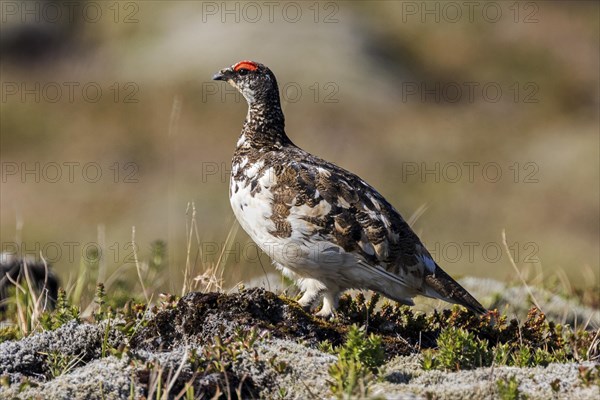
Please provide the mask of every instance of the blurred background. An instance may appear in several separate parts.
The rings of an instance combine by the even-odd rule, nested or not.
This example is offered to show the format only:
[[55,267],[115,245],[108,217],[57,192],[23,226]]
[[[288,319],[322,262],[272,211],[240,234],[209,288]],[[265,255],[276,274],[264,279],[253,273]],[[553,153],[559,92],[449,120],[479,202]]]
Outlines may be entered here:
[[[224,83],[210,81],[213,73],[245,58],[269,65],[279,80],[288,134],[296,144],[355,173],[378,189],[406,217],[445,270],[457,277],[469,276],[515,282],[516,273],[508,254],[520,270],[537,279],[555,279],[574,288],[594,287],[599,280],[599,168],[599,4],[595,2],[400,2],[198,2],[194,1],[106,2],[1,1],[0,43],[2,99],[0,149],[1,162],[0,233],[2,251],[37,258],[41,255],[52,263],[64,286],[73,287],[83,274],[91,281],[104,281],[130,295],[139,287],[136,261],[149,290],[180,293],[187,265],[188,278],[221,268],[226,288],[254,280],[274,286],[269,259],[258,252],[234,220],[228,200],[229,164],[246,112],[245,100]],[[92,296],[94,285],[77,289]]]

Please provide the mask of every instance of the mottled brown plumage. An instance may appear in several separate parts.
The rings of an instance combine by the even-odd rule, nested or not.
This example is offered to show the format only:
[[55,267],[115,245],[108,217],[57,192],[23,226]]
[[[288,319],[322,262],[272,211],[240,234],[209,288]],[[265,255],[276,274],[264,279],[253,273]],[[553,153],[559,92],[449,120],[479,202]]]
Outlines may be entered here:
[[371,289],[406,304],[413,304],[412,297],[422,295],[460,304],[478,313],[487,312],[471,295],[439,267],[416,235],[395,209],[373,188],[357,176],[335,165],[306,152],[293,144],[285,132],[276,79],[272,72],[262,64],[244,61],[218,72],[213,78],[226,81],[240,90],[248,102],[249,110],[232,161],[230,197],[233,210],[241,225],[255,242],[269,255],[283,272],[296,280],[304,293],[299,303],[309,307],[322,293],[324,298],[320,315],[329,316],[336,308],[338,295],[348,288]]

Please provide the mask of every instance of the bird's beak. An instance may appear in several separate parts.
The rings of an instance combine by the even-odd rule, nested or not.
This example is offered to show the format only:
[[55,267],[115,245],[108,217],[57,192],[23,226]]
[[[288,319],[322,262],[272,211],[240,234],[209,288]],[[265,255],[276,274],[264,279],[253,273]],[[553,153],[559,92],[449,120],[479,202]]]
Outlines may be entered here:
[[227,81],[230,77],[232,72],[232,70],[228,68],[226,68],[213,75],[212,79],[215,80]]

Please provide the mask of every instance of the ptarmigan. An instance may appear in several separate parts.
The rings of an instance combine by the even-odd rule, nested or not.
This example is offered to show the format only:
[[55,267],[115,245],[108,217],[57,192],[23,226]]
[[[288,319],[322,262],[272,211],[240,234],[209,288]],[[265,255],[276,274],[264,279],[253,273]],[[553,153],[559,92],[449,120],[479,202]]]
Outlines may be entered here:
[[323,304],[318,316],[329,317],[335,311],[340,293],[347,289],[370,289],[399,302],[413,306],[413,296],[422,295],[459,304],[477,313],[487,312],[479,302],[438,266],[420,240],[390,203],[372,187],[357,176],[294,145],[284,131],[284,117],[280,104],[279,91],[275,76],[265,65],[251,61],[242,61],[215,74],[212,79],[225,81],[240,91],[247,101],[249,108],[233,158],[230,185],[230,200],[234,213],[242,227],[264,252],[268,254],[283,273],[296,281],[303,293],[299,301],[301,306],[310,307],[322,294]]

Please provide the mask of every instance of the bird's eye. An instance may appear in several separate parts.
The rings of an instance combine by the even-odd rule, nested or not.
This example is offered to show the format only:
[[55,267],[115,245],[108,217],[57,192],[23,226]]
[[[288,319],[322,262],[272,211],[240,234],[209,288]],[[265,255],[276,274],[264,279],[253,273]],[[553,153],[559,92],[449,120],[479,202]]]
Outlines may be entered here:
[[249,71],[248,69],[242,68],[238,70],[238,73],[243,76],[244,76],[245,74],[246,76]]

